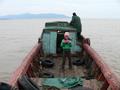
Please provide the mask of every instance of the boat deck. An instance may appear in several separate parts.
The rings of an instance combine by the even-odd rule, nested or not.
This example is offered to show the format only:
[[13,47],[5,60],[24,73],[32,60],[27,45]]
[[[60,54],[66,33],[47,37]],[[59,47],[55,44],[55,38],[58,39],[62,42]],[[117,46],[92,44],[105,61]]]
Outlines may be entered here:
[[[62,90],[100,90],[100,88],[101,88],[103,84],[102,82],[95,79],[91,79],[87,80],[86,78],[83,78],[87,76],[87,73],[88,71],[85,67],[85,65],[78,66],[74,65],[72,67],[74,68],[70,69],[69,69],[68,65],[68,61],[66,58],[66,62],[64,72],[61,68],[62,61],[62,57],[41,57],[37,60],[40,62],[40,60],[45,60],[50,59],[48,60],[53,60],[54,64],[55,65],[51,68],[47,68],[41,67],[41,65],[39,66],[40,70],[39,74],[42,75],[42,73],[46,72],[51,73],[54,75],[54,78],[69,77],[81,77],[83,80],[83,87],[87,88],[85,89],[77,89],[77,87],[69,89],[59,89]],[[35,78],[31,77],[31,78],[36,84],[37,82],[37,84],[40,88],[40,90],[60,90],[53,87],[52,88],[50,87],[48,88],[47,86],[47,88],[42,85],[42,81],[44,80],[44,77],[40,76],[41,77],[35,77],[37,78],[33,77]],[[79,57],[73,57],[75,56],[71,57],[72,59],[72,61],[80,59]]]
[[[72,77],[77,76],[77,77],[81,77],[85,76],[85,74],[87,70],[82,66],[80,66],[72,65],[72,69],[69,69],[68,62],[68,61],[66,58],[65,68],[63,71],[61,67],[62,61],[62,57],[56,57],[58,58],[54,58],[50,59],[53,60],[54,64],[55,62],[54,67],[50,68],[42,68],[42,71],[51,73],[55,76],[53,77],[70,77],[68,76]],[[72,57],[72,62],[73,60],[77,60],[80,58],[76,57]]]

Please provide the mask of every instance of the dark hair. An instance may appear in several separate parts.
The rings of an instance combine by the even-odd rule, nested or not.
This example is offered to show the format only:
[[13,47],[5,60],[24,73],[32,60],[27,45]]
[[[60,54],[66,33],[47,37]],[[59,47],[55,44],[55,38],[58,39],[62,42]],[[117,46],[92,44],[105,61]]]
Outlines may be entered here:
[[73,16],[76,16],[76,13],[74,11]]

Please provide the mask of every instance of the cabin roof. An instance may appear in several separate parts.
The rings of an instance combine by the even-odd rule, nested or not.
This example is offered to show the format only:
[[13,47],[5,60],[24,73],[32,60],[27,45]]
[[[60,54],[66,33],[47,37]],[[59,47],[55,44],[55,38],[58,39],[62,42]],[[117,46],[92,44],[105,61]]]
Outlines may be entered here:
[[73,30],[71,31],[75,31],[77,30],[68,24],[70,23],[63,21],[57,21],[53,22],[49,22],[45,23],[45,27],[44,30],[55,30],[68,31],[69,29],[69,31]]

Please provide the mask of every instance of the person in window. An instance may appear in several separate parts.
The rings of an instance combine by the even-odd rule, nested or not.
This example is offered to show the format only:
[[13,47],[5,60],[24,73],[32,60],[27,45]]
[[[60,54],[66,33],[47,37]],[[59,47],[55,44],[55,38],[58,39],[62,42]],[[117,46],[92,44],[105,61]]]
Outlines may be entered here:
[[63,54],[62,67],[63,71],[65,67],[66,57],[68,57],[69,63],[69,69],[72,69],[71,54],[71,46],[72,48],[71,40],[69,36],[70,36],[69,33],[70,32],[65,32],[64,34],[64,38],[61,43],[61,46],[63,50]]
[[78,16],[77,15],[74,11],[72,18],[72,19],[70,23],[70,25],[74,27],[75,29],[76,27],[77,33],[77,39],[80,39],[81,34],[82,30],[82,26],[80,17]]

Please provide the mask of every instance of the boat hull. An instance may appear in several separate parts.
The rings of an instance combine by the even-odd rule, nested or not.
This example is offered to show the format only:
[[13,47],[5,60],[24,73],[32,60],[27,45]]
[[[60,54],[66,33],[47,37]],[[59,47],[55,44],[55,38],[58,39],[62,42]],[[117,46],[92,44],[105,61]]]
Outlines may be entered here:
[[[91,60],[92,64],[90,66],[92,67],[91,72],[93,72],[95,74],[94,77],[96,80],[104,82],[103,83],[101,89],[102,90],[106,90],[110,88],[110,90],[120,90],[120,83],[118,77],[116,77],[116,76],[108,66],[99,55],[99,54],[96,53],[95,50],[90,47],[88,43],[84,42],[83,45],[84,50],[84,54],[86,54]],[[34,73],[32,72],[36,70],[34,68],[33,70],[33,65],[38,66],[36,63],[36,65],[31,63],[35,62],[32,60],[35,60],[36,57],[40,57],[43,55],[39,53],[42,53],[42,44],[40,43],[37,44],[36,44],[30,52],[25,58],[20,66],[16,70],[12,75],[9,81],[9,83],[11,86],[19,88],[18,84],[18,80],[21,76],[26,75],[30,77],[36,77]],[[96,90],[98,89],[94,88],[92,89]],[[98,87],[95,85],[94,85],[94,86]],[[57,55],[56,57],[58,57]]]

